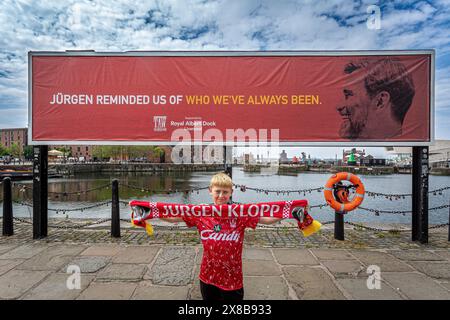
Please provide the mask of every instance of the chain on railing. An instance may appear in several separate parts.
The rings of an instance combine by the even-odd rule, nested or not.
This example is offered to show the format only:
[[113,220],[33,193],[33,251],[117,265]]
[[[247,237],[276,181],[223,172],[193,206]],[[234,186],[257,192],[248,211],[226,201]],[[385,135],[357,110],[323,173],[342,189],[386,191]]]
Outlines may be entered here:
[[[255,191],[259,193],[266,193],[264,194],[275,193],[285,195],[290,195],[290,193],[295,193],[302,194],[306,195],[306,193],[311,193],[314,191],[321,192],[325,188],[321,187],[307,189],[291,190],[280,190],[257,188],[249,187],[244,185],[236,184],[233,186],[237,189],[240,189],[240,191],[245,192],[246,190],[250,190]],[[395,200],[404,199],[408,196],[412,196],[412,194],[388,194],[376,192],[369,191],[365,190],[367,195],[373,197],[384,197],[390,200]],[[446,186],[448,187],[444,187],[434,190],[428,191],[429,194],[438,195],[443,195],[443,191],[449,190],[450,186]]]
[[[108,189],[112,186],[110,184],[106,184],[101,186],[85,190],[77,191],[65,192],[56,192],[48,191],[48,194],[61,195],[63,196],[76,195],[86,194],[91,192],[100,190],[104,189]],[[27,185],[18,183],[14,183],[13,186],[17,185],[18,186],[20,187],[20,191],[24,193],[27,189],[31,189],[33,188]]]
[[[320,192],[324,189],[323,187],[304,189],[290,190],[281,190],[257,188],[249,187],[244,185],[236,184],[233,187],[239,189],[243,192],[250,190],[258,192],[263,192],[267,194],[272,193],[287,195],[293,193],[304,194],[311,193],[315,191]],[[164,193],[168,194],[177,193],[193,193],[208,189],[208,187],[201,187],[186,189],[152,190],[136,186],[125,184],[121,184],[122,186],[133,189],[151,193]],[[62,213],[88,210],[106,205],[108,206],[112,201],[110,200],[83,207],[71,209],[61,208],[50,208],[47,210]],[[401,214],[405,216],[413,211],[397,210],[384,210],[361,207],[358,208],[372,213],[379,217],[380,213],[393,214]],[[368,196],[379,197],[384,197],[391,200],[405,199],[406,196],[412,196],[412,194],[389,194],[367,191],[366,192]],[[109,183],[101,186],[83,191],[67,192],[49,192],[49,194],[56,194],[65,196],[75,194],[81,195],[83,193],[88,193],[110,187]],[[406,229],[397,230],[395,229],[384,229],[369,227],[349,222],[344,223],[368,230],[378,231],[403,232],[412,230]],[[438,195],[442,195],[444,191],[449,190],[450,186],[428,191],[429,194]],[[447,204],[427,209],[430,211],[442,209],[450,207],[450,205]],[[26,185],[18,183],[12,184],[21,187],[21,192],[25,192],[26,189],[31,188]],[[157,226],[172,229],[189,229],[191,228],[176,226]],[[111,220],[109,217],[108,219],[103,219],[97,222],[86,224],[86,226],[105,222]],[[31,207],[34,205],[25,202],[13,201],[14,203]],[[309,208],[322,208],[329,205],[325,204],[313,205]],[[428,229],[439,228],[450,225],[447,223],[434,226]],[[80,226],[71,227],[51,226],[57,228],[83,228],[84,224]],[[266,230],[271,228],[278,229],[281,227],[273,227],[259,226]],[[120,200],[119,203],[128,205],[128,202]],[[322,224],[334,223],[334,221],[328,221]],[[238,202],[232,202],[236,204],[242,204]],[[130,222],[124,219],[119,220]],[[13,218],[20,221],[19,218]],[[4,182],[2,180],[0,184]]]
[[164,193],[168,194],[181,193],[185,193],[185,194],[197,192],[198,195],[199,191],[208,189],[210,187],[200,187],[188,189],[181,189],[155,190],[147,189],[142,187],[134,186],[126,184],[120,184],[120,185],[131,189],[138,190],[142,192],[146,192],[156,194]]
[[[106,201],[87,206],[79,208],[48,208],[48,211],[53,211],[57,214],[61,213],[64,214],[67,212],[73,212],[80,211],[82,212],[86,210],[103,206],[108,206],[113,202],[110,200]],[[24,206],[33,207],[33,204],[28,203],[19,201],[13,200],[14,203]],[[121,201],[121,202],[127,204],[128,206],[128,202]]]
[[[411,229],[386,229],[371,227],[346,221],[345,224],[351,225],[355,227],[369,230],[373,231],[382,232],[390,232],[394,233],[405,232],[410,232],[413,230]],[[436,229],[448,226],[450,224],[448,223],[442,223],[444,224],[440,224],[427,228],[430,229]]]
[[278,195],[282,194],[283,195],[289,195],[292,193],[296,193],[306,195],[307,193],[311,193],[314,191],[321,192],[323,189],[323,187],[312,188],[306,189],[284,190],[268,189],[257,188],[251,187],[245,186],[247,185],[234,184],[235,189],[240,189],[240,191],[245,192],[246,190],[250,190],[255,191],[259,193],[263,193],[267,194],[271,193],[275,193]]
[[[111,220],[111,218],[107,218],[96,221],[85,223],[84,224],[67,226],[55,225],[49,224],[48,226],[49,228],[62,229],[81,229],[89,227],[95,225],[101,224],[107,222]],[[14,217],[14,220],[24,223],[29,224],[33,224],[33,222],[32,221],[28,221],[25,219]]]
[[[303,189],[282,190],[278,189],[271,189],[257,188],[239,184],[233,184],[234,188],[243,192],[250,190],[260,193],[266,193],[264,194],[275,193],[278,195],[290,195],[291,193],[304,194],[302,195],[310,194],[315,191],[319,192],[323,191],[324,187],[319,187]],[[154,194],[163,193],[169,194],[180,193],[193,193],[208,189],[208,186],[200,187],[196,187],[188,189],[172,189],[156,190],[122,183],[119,185],[143,192],[146,192]],[[404,199],[408,196],[412,196],[412,194],[391,194],[369,191],[367,189],[366,194],[370,197],[384,197],[390,200],[397,200]],[[104,185],[90,189],[71,192],[48,192],[49,194],[53,194],[66,196],[75,194],[79,195],[111,187],[109,183]],[[443,191],[450,190],[450,186],[446,186],[435,190],[428,191],[428,194],[439,195],[444,195]],[[21,191],[32,188],[27,185],[13,182],[13,186],[17,185],[17,186],[21,187]]]

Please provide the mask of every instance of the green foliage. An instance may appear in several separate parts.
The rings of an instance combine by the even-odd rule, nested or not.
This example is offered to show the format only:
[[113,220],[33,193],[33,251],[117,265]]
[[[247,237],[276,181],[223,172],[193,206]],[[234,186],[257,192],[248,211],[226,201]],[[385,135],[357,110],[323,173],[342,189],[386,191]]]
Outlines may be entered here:
[[9,151],[8,148],[7,148],[2,145],[0,145],[0,156],[2,156],[9,155]]
[[25,159],[29,160],[33,159],[33,147],[31,146],[25,146],[23,151]]
[[140,158],[149,158],[155,155],[159,157],[165,154],[164,150],[159,147],[151,146],[95,146],[93,149],[93,156],[97,158],[127,159]]
[[10,150],[10,154],[15,158],[21,158],[22,154],[22,152],[19,145],[17,143],[13,143],[9,149]]
[[72,155],[72,149],[68,147],[59,147],[55,149],[64,153],[64,156],[69,157],[73,156]]

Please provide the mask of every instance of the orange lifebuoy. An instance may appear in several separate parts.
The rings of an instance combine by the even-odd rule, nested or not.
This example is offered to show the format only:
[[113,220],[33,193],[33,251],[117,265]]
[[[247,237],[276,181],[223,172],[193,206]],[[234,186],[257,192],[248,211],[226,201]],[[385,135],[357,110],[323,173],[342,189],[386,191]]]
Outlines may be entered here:
[[[336,211],[341,212],[347,212],[351,211],[355,209],[362,203],[364,198],[365,190],[364,186],[359,178],[355,175],[351,173],[345,172],[340,172],[333,175],[327,182],[324,189],[324,194],[326,202]],[[350,181],[356,187],[356,192],[355,196],[352,201],[343,201],[343,203],[337,201],[334,197],[333,193],[335,184],[344,180]]]

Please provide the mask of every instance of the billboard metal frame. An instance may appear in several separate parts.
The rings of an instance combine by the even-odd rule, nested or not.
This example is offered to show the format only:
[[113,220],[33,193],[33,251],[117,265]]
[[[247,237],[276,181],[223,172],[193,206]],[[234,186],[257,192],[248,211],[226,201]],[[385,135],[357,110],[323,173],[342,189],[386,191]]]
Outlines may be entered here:
[[[265,147],[271,146],[294,147],[305,147],[309,146],[316,147],[381,146],[429,146],[434,144],[435,140],[435,49],[427,49],[425,50],[362,50],[340,51],[136,51],[114,52],[97,52],[92,50],[44,51],[32,51],[28,52],[28,144],[31,145],[174,145],[178,144],[195,145],[205,145]],[[57,140],[45,141],[33,141],[32,131],[33,127],[32,120],[32,58],[36,56],[77,56],[100,57],[110,56],[127,57],[142,57],[149,56],[172,57],[230,57],[253,56],[257,57],[274,56],[387,56],[400,56],[403,55],[430,55],[430,113],[429,134],[430,140],[425,142],[411,141],[393,142],[395,141],[378,141],[374,142],[354,141],[324,142],[303,141],[297,142],[286,141],[272,142],[240,141],[209,142],[193,141],[189,142],[175,141],[111,141],[105,140],[89,141],[61,141]]]

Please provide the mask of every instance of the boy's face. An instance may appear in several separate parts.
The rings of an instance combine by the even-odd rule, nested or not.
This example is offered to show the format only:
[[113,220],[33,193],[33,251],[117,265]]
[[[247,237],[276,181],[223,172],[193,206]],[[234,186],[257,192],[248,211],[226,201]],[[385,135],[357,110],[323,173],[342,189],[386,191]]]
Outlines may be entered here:
[[226,187],[214,186],[209,188],[209,191],[215,205],[227,204],[232,194],[232,188]]

